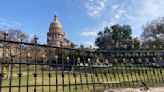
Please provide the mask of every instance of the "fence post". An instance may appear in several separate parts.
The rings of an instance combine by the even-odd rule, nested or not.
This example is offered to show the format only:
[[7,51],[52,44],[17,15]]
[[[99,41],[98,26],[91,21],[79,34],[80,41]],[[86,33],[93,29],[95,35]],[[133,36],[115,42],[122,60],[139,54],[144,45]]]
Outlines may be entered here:
[[2,92],[2,82],[4,78],[4,64],[6,60],[6,41],[5,43],[6,39],[7,35],[8,37],[8,33],[4,32],[3,35],[4,36],[3,41],[3,55],[2,62],[0,64],[1,64],[1,68],[0,79],[0,92]]
[[[22,73],[21,68],[22,63],[21,65],[22,57],[22,46],[21,45],[23,44],[20,44],[20,54],[19,67],[19,71],[18,75],[19,81],[18,86],[19,84],[18,92],[22,91],[20,90],[21,88],[20,84],[21,86],[21,80],[22,74],[21,71]],[[22,43],[22,38],[21,41]]]
[[26,88],[27,86],[26,91],[27,92],[29,92],[29,70],[30,72],[29,68],[30,64],[31,54],[29,52],[27,55],[27,65],[26,63],[27,69],[27,79]]
[[44,92],[44,70],[45,58],[46,58],[45,54],[42,54],[42,60],[41,69],[42,81],[42,92]]
[[66,59],[67,63],[67,68],[68,80],[69,92],[71,89],[71,85],[70,72],[70,66],[71,68],[70,63],[70,58],[68,57],[66,57],[67,61]]
[[37,75],[38,75],[36,70],[37,68],[37,61],[36,50],[36,46],[38,38],[37,38],[35,34],[34,39],[34,44],[35,42],[34,49],[34,75],[33,73],[34,77],[34,92],[37,92],[37,88],[36,90],[37,86]]
[[58,92],[58,55],[56,55],[55,57],[55,61],[56,69],[55,67],[56,76],[55,74],[56,78],[56,92]]

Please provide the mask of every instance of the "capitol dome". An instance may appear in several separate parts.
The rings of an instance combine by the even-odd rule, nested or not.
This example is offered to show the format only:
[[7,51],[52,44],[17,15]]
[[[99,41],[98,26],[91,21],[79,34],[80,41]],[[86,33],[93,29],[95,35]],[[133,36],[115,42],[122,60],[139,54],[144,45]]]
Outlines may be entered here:
[[54,19],[54,21],[50,24],[49,31],[47,34],[47,41],[48,45],[60,47],[62,46],[69,47],[70,47],[74,44],[72,42],[65,38],[64,37],[65,34],[62,29],[62,26],[58,20],[57,16],[55,14]]
[[49,31],[53,33],[58,33],[64,35],[64,32],[62,30],[62,26],[58,20],[58,18],[55,14],[54,19],[54,20],[50,25]]

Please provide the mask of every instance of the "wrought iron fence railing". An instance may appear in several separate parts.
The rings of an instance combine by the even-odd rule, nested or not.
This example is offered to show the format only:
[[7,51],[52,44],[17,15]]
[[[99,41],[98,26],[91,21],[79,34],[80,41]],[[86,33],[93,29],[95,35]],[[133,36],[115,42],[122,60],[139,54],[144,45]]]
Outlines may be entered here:
[[138,50],[116,50],[106,51],[86,50],[71,48],[57,47],[46,45],[42,45],[35,43],[30,43],[9,41],[4,38],[3,40],[0,40],[0,44],[2,45],[1,52],[2,57],[0,63],[0,92],[59,92],[63,91],[65,92],[72,91],[89,90],[108,89],[112,88],[133,87],[160,85],[163,85],[164,81],[164,50],[150,50],[146,49]]

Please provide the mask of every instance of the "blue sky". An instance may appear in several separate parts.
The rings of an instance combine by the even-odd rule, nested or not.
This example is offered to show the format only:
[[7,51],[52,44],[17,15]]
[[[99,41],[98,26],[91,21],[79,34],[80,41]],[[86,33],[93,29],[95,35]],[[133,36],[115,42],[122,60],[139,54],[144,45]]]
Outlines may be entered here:
[[63,31],[66,33],[65,37],[73,42],[78,45],[82,43],[86,45],[86,46],[93,45],[94,42],[96,37],[97,32],[101,30],[106,26],[109,26],[116,23],[123,24],[130,24],[132,27],[134,36],[139,36],[142,32],[142,25],[152,20],[160,17],[164,15],[164,1],[162,0],[0,0],[0,29],[2,29],[8,27],[12,27],[21,29],[22,31],[27,33],[30,37],[35,34],[39,36],[39,42],[46,44],[46,35],[48,31],[50,23],[52,22],[55,14],[57,14],[58,17],[63,27]]

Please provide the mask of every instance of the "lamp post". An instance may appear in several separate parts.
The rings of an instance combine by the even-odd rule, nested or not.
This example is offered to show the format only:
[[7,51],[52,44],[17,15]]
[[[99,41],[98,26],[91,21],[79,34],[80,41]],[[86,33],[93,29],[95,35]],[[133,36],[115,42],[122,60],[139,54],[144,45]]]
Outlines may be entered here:
[[29,62],[27,62],[29,65],[31,57],[31,53],[28,53],[27,56],[27,61]]
[[37,44],[38,38],[35,34],[34,37],[34,43]]
[[29,52],[27,55],[27,61],[28,61],[26,65],[27,65],[27,83],[26,81],[27,85],[26,83],[27,87],[26,89],[27,91],[28,92],[29,88],[29,67],[30,63],[31,55]]
[[46,57],[44,53],[42,56],[42,72],[43,70],[44,66],[43,68],[45,61],[45,59]]
[[8,37],[8,32],[4,32],[3,34],[4,36],[4,40],[6,40],[7,35]]
[[28,60],[31,56],[31,54],[29,52],[27,55]]
[[13,49],[11,49],[10,52],[11,61],[9,62],[13,63],[13,60],[15,56],[15,53]]
[[[10,50],[10,54],[11,60],[9,66],[10,64],[10,80],[14,79],[12,78],[13,76],[13,70],[12,72],[13,68],[13,58],[15,55],[14,51],[13,50],[13,49]],[[9,87],[9,92],[11,92],[11,87]],[[12,81],[10,81],[9,83],[11,86],[12,82]],[[8,78],[8,75],[7,76]]]
[[46,57],[45,54],[43,54],[42,57],[42,62],[43,64]]
[[45,54],[43,54],[42,56],[42,68],[41,66],[42,70],[41,72],[42,76],[42,92],[44,92],[44,85],[43,87],[44,83],[44,67],[43,66],[44,66]]
[[67,66],[69,72],[69,66],[70,68],[69,63],[70,63],[69,60],[71,58],[67,57],[66,58],[66,59],[68,67]]

